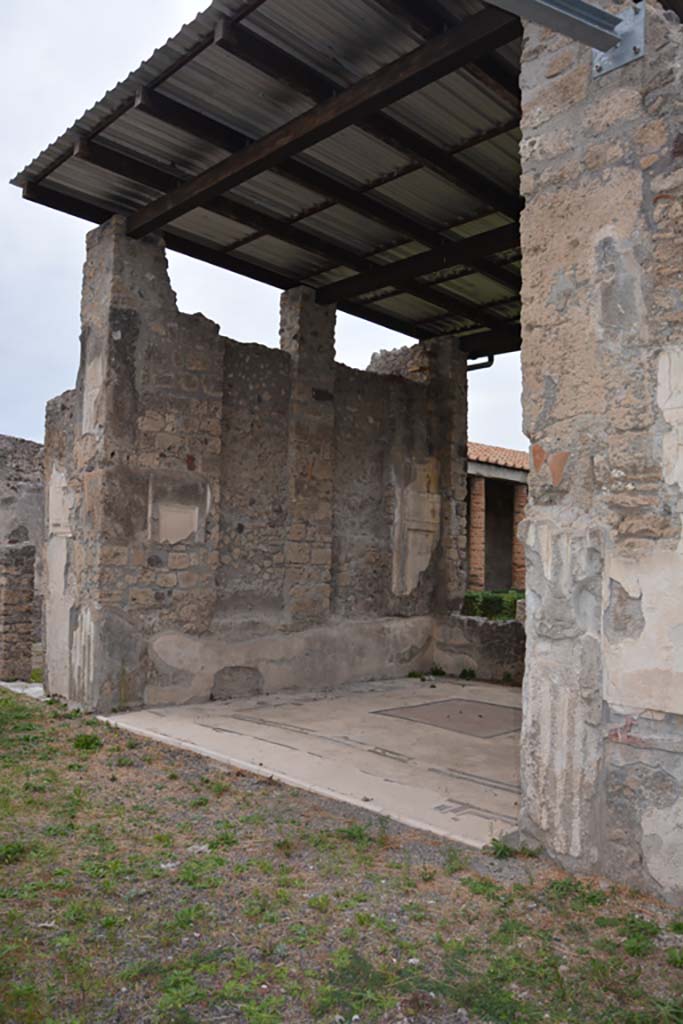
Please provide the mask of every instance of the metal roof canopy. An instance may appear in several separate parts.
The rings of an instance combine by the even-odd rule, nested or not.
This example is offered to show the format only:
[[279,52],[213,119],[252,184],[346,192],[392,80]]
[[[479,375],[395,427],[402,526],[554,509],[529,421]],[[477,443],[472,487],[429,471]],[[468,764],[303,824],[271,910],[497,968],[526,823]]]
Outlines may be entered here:
[[[517,17],[473,0],[293,0],[214,0],[211,6],[112,91],[14,179],[28,199],[101,223],[117,212],[126,215],[131,236],[160,230],[169,248],[284,289],[305,283],[316,290],[320,301],[339,303],[339,308],[416,338],[455,333],[471,358],[519,349],[519,99],[517,79],[521,25]],[[559,17],[563,30],[593,44],[618,38],[617,19],[579,0],[503,0],[502,6],[528,16]]]

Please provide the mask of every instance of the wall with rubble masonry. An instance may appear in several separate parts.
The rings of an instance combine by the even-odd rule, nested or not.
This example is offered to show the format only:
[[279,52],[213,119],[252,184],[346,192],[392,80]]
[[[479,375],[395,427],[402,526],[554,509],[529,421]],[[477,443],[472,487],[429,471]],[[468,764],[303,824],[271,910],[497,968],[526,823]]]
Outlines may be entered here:
[[183,702],[288,688],[327,687],[427,670],[433,662],[434,615],[447,616],[459,606],[465,586],[466,416],[465,359],[448,338],[430,346],[426,382],[352,370],[334,362],[334,309],[315,305],[311,291],[299,288],[283,296],[280,350],[220,338],[216,326],[201,316],[180,315],[169,283],[164,248],[157,239],[127,239],[122,221],[116,218],[89,235],[82,304],[82,357],[76,389],[49,402],[46,433],[47,531],[45,550],[49,690],[86,707],[104,710],[147,704]]
[[27,679],[34,667],[39,668],[42,662],[42,602],[40,596],[41,557],[43,524],[43,446],[28,440],[2,435],[0,439],[0,679]]

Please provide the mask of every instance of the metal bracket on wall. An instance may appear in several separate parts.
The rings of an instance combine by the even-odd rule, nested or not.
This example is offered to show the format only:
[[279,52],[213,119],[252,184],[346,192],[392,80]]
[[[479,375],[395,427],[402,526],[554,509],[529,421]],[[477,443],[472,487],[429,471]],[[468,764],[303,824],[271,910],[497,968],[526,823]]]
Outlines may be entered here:
[[495,6],[546,27],[593,48],[593,77],[597,78],[643,56],[645,49],[645,0],[632,0],[626,4],[621,15],[613,14],[583,0],[495,0]]
[[643,56],[645,51],[646,4],[643,2],[630,4],[624,10],[616,30],[620,37],[619,42],[609,50],[603,51],[596,49],[592,50],[593,63],[592,74],[593,78],[598,78]]

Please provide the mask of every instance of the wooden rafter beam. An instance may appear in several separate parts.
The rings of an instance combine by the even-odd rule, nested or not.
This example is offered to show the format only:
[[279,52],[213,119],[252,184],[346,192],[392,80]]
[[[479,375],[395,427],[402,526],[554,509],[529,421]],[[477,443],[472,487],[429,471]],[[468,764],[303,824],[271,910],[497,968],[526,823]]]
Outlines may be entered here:
[[128,232],[134,237],[140,237],[160,227],[219,194],[303,151],[348,126],[362,121],[376,111],[425,86],[466,63],[509,42],[518,32],[518,20],[492,6],[468,18],[457,28],[431,40],[323,103],[300,115],[244,149],[233,154],[178,188],[131,215],[128,221]]
[[[164,231],[163,236],[166,246],[175,251],[236,273],[246,274],[261,282],[283,290],[291,287],[296,283],[285,276],[253,264],[246,266],[244,262],[224,255],[220,251],[182,237],[170,231]],[[81,200],[68,194],[41,184],[29,184],[24,187],[23,194],[25,199],[98,224],[104,223],[113,215],[124,211]],[[466,336],[463,340],[463,351],[467,351],[472,357],[517,350],[520,343],[515,341],[515,325],[497,324],[494,329]],[[432,336],[434,332],[428,325],[406,321],[384,311],[352,302],[339,304],[339,309],[384,327],[420,340]]]
[[515,224],[496,229],[453,242],[444,242],[436,249],[380,267],[369,273],[363,273],[317,289],[317,300],[322,304],[332,303],[372,293],[385,287],[394,287],[398,284],[432,273],[445,267],[470,263],[472,259],[482,258],[517,247],[519,243],[519,227]]
[[[238,274],[249,277],[282,290],[292,288],[297,282],[283,274],[265,267],[231,256],[227,256],[219,250],[184,237],[171,230],[164,230],[162,235],[165,245],[173,250]],[[23,198],[101,225],[116,214],[126,214],[125,210],[85,201],[42,183],[24,185]]]
[[[375,0],[378,4],[394,17],[407,23],[416,34],[424,39],[428,39],[460,23],[461,19],[449,11],[437,0],[420,0],[419,4],[411,0]],[[497,56],[485,56],[469,65],[468,70],[483,83],[491,87],[505,103],[520,112],[521,103],[518,76],[515,71]]]
[[[341,205],[395,232],[396,238],[392,245],[408,240],[415,240],[428,247],[438,246],[443,240],[440,231],[426,225],[423,221],[374,195],[369,194],[372,184],[365,191],[349,185],[297,159],[289,159],[272,170],[281,177],[325,197],[331,205]],[[136,99],[136,109],[211,145],[229,151],[238,151],[252,144],[254,140],[243,134],[164,95],[146,90],[140,90]],[[473,268],[513,291],[519,289],[519,281],[506,270],[486,261],[478,261]]]
[[[268,214],[248,203],[223,196],[208,202],[204,208],[217,215],[246,226],[322,257],[334,264],[348,267],[363,274],[378,270],[378,264],[346,247],[329,241],[295,224]],[[154,166],[122,152],[94,142],[81,140],[73,148],[74,157],[135,182],[163,192],[180,184],[186,179],[174,172]],[[495,328],[500,321],[468,300],[451,295],[432,285],[417,282],[405,291],[449,313],[467,318],[474,323]]]
[[[519,193],[511,194],[494,181],[477,172],[450,153],[388,115],[379,112],[358,124],[363,131],[400,152],[411,160],[415,160],[479,200],[486,207],[498,210],[514,218],[518,215],[522,205]],[[233,26],[226,20],[217,23],[215,36],[216,44],[222,49],[318,103],[328,101],[340,92],[340,85],[262,37],[241,26]]]

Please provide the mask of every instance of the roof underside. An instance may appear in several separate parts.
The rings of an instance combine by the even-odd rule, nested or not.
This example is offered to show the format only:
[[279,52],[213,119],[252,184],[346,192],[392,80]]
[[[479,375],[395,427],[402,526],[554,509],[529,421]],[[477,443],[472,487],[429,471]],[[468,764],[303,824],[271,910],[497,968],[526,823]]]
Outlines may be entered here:
[[[246,0],[214,0],[212,5],[85,114],[14,179],[28,198],[100,223],[116,212],[128,215],[132,234],[144,234],[148,225],[161,230],[169,247],[284,289],[303,283],[316,289],[320,301],[336,301],[340,308],[417,338],[459,333],[472,357],[519,348],[519,97],[517,87],[521,27],[512,17],[474,0]],[[375,95],[374,105],[357,106],[348,117],[294,150],[273,146],[270,162],[253,163],[253,171],[225,177],[195,204],[158,224],[139,212],[164,198],[184,195],[183,186],[253,145],[316,109],[322,115],[353,88],[394,63],[455,35],[458,26],[484,24],[491,14],[493,30],[505,18],[511,25],[479,40],[478,47],[415,80],[417,87],[397,100],[391,90]]]

